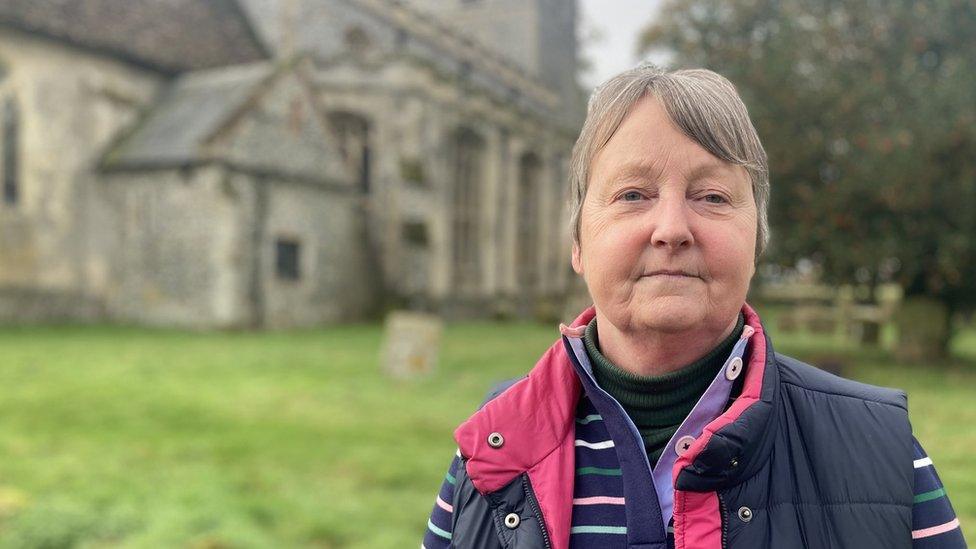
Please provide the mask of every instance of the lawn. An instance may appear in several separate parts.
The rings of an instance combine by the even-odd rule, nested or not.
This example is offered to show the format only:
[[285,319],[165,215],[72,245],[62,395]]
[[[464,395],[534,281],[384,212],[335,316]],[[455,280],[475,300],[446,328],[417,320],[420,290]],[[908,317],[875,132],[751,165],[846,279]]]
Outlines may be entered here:
[[[554,325],[467,323],[448,327],[437,374],[411,383],[389,380],[378,372],[378,350],[383,330],[373,325],[278,333],[197,333],[112,327],[0,328],[0,548],[122,547],[131,548],[189,547],[212,549],[262,547],[417,547],[442,474],[454,451],[450,432],[472,411],[491,382],[523,373],[558,335]],[[971,454],[976,447],[976,332],[966,332],[956,343],[957,361],[942,365],[891,365],[886,353],[849,347],[822,336],[773,335],[778,349],[804,358],[845,362],[852,378],[908,389],[914,427],[939,469],[971,540],[976,534],[976,468]]]

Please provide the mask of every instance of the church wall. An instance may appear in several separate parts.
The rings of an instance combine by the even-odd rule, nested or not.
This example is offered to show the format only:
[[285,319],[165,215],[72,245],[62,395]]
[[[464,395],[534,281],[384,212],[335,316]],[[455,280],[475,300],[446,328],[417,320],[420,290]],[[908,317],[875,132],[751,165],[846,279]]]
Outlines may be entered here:
[[221,158],[235,165],[259,171],[272,171],[307,179],[328,180],[334,184],[351,187],[354,183],[342,164],[332,135],[328,135],[325,122],[315,108],[310,90],[293,73],[289,72],[274,79],[267,90],[259,91],[257,99],[238,120],[229,122],[222,135],[212,137],[208,152],[211,156]]
[[[566,287],[566,273],[553,270],[569,247],[559,241],[565,215],[555,158],[568,155],[573,140],[567,125],[552,116],[553,94],[488,57],[471,59],[445,47],[451,42],[422,34],[405,18],[400,24],[343,1],[292,3],[322,8],[313,13],[289,15],[303,30],[291,43],[277,35],[279,54],[311,48],[318,55],[301,61],[311,70],[316,110],[300,104],[301,81],[289,74],[263,104],[254,105],[222,135],[208,141],[208,152],[237,167],[97,173],[94,163],[149,109],[164,82],[157,76],[93,54],[0,28],[0,60],[25,95],[24,197],[17,211],[0,211],[0,255],[16,261],[0,261],[0,287],[18,284],[90,298],[107,308],[107,317],[153,324],[177,324],[204,327],[309,324],[350,319],[370,310],[382,286],[411,302],[436,308],[457,301],[462,314],[506,313],[527,295],[556,296]],[[477,241],[479,275],[476,291],[459,300],[454,284],[452,199],[457,183],[450,152],[459,128],[473,131],[483,142],[484,163],[478,178]],[[527,151],[542,160],[538,217],[538,288],[521,288],[517,278],[518,162]],[[309,118],[337,112],[359,115],[369,123],[369,193],[360,197],[357,177],[329,146],[329,124],[319,134]],[[299,279],[279,279],[276,256],[278,240],[299,244]],[[278,19],[260,21],[266,36],[284,27],[275,1],[260,7]],[[300,145],[324,139],[323,154]],[[317,189],[314,180],[329,182]]]
[[[425,13],[418,14],[411,8],[373,0],[244,0],[243,4],[262,35],[280,57],[287,57],[299,52],[311,52],[316,59],[328,61],[350,57],[380,65],[392,57],[409,57],[431,68],[445,77],[466,80],[497,97],[522,104],[528,108],[549,109],[556,107],[557,95],[546,89],[517,63],[497,54],[501,43],[489,43],[489,47],[475,47],[468,38],[473,32],[457,33],[458,25],[452,22],[440,23]],[[512,38],[528,45],[531,41],[520,37],[527,33],[517,32]],[[436,10],[436,20],[448,14],[443,10]],[[530,13],[517,5],[513,11]]]
[[[436,74],[405,63],[387,65],[380,71],[352,65],[332,66],[315,76],[322,111],[347,110],[369,116],[373,129],[376,177],[379,181],[370,196],[371,222],[380,236],[387,281],[409,294],[421,287],[427,287],[427,302],[437,304],[459,299],[453,286],[452,243],[453,189],[456,184],[451,152],[457,129],[470,129],[484,141],[485,164],[481,179],[479,216],[481,281],[479,294],[461,298],[483,315],[486,305],[504,312],[527,293],[543,296],[561,293],[566,276],[551,269],[568,261],[569,245],[561,239],[565,193],[555,165],[557,155],[567,158],[572,141],[558,129],[465,87],[439,79]],[[540,287],[530,289],[520,288],[516,280],[515,229],[520,199],[517,183],[519,158],[526,152],[539,156],[543,166],[538,183],[540,195],[537,270],[540,274]],[[416,222],[425,224],[427,245],[422,256],[429,259],[422,275],[416,275],[419,261],[404,238],[403,225]],[[413,182],[401,169],[402,160],[418,161],[423,181]]]
[[543,14],[539,19],[538,34],[540,69],[539,73],[542,80],[554,89],[559,90],[566,104],[564,111],[570,121],[581,124],[584,110],[575,108],[584,106],[586,99],[577,81],[577,74],[579,67],[579,53],[577,37],[577,5],[575,1],[559,0],[538,0],[539,8]]
[[504,57],[538,79],[560,96],[561,105],[554,113],[567,127],[578,127],[582,121],[581,117],[585,101],[576,79],[578,68],[577,25],[577,8],[574,0],[498,0],[484,1],[452,0],[409,0],[410,4],[441,19]]
[[341,53],[347,46],[347,36],[345,31],[358,28],[364,31],[371,40],[371,47],[375,50],[389,51],[395,48],[396,32],[392,25],[374,16],[354,3],[343,0],[317,0],[313,1],[277,0],[243,0],[242,4],[265,42],[272,45],[279,56],[286,57],[297,52],[312,51],[320,56],[327,57]]
[[[361,216],[357,215],[359,199],[352,193],[335,191],[310,182],[271,178],[215,165],[191,169],[108,175],[112,198],[121,215],[119,230],[121,235],[114,273],[120,283],[109,301],[108,316],[118,321],[153,325],[213,328],[310,326],[360,317],[372,307],[373,293],[364,250],[358,243]],[[282,270],[278,257],[280,244],[297,247],[296,271]]]
[[550,241],[556,253],[550,257],[550,263],[546,268],[552,275],[557,293],[565,294],[576,276],[572,271],[571,260],[572,234],[569,200],[570,195],[569,172],[570,151],[565,149],[556,149],[550,160],[552,177],[549,183],[552,187],[553,207],[550,214],[555,222],[555,226]]
[[[339,114],[355,116],[362,119],[368,128],[366,141],[369,151],[369,192],[363,206],[368,222],[364,228],[370,249],[374,252],[381,271],[380,275],[387,285],[395,287],[395,266],[399,261],[399,249],[395,246],[401,221],[399,210],[395,205],[394,184],[400,177],[400,150],[397,137],[399,131],[397,122],[389,117],[394,110],[393,99],[386,94],[379,94],[375,91],[383,77],[375,73],[369,77],[371,81],[365,83],[342,72],[333,75],[329,70],[330,81],[334,84],[327,92],[323,91],[322,82],[316,82],[316,100],[319,110],[326,119]],[[362,167],[361,159],[358,155],[349,159],[348,169],[357,172],[351,175],[356,180]]]
[[464,34],[472,36],[481,43],[498,51],[527,71],[537,75],[541,73],[538,36],[536,32],[538,25],[539,10],[534,0],[505,1],[505,6],[500,8],[497,1],[489,2],[466,2],[459,0],[408,0],[419,9],[456,25]]
[[3,84],[13,94],[20,109],[19,199],[17,204],[0,206],[0,289],[31,287],[31,291],[63,296],[50,302],[60,304],[40,316],[66,318],[89,315],[75,310],[69,295],[77,296],[78,308],[88,310],[87,299],[102,299],[110,285],[108,252],[98,237],[100,228],[99,184],[91,173],[102,153],[123,129],[134,123],[142,109],[151,102],[161,82],[158,75],[14,30],[0,26],[0,65],[4,70]]
[[[293,184],[286,181],[269,180],[266,229],[261,246],[265,252],[263,260],[264,326],[276,328],[314,325],[361,318],[371,307],[381,288],[374,280],[375,273],[370,272],[362,232],[361,199],[354,194],[325,191],[312,185]],[[276,249],[280,241],[298,245],[298,278],[282,277],[277,264]]]
[[246,251],[249,243],[240,230],[245,205],[239,189],[229,179],[224,168],[212,166],[185,170],[170,169],[105,175],[105,182],[110,201],[117,212],[118,248],[114,254],[113,277],[118,284],[108,298],[108,314],[114,320],[153,325],[199,327],[227,327],[247,324],[249,311],[243,301],[247,286]]

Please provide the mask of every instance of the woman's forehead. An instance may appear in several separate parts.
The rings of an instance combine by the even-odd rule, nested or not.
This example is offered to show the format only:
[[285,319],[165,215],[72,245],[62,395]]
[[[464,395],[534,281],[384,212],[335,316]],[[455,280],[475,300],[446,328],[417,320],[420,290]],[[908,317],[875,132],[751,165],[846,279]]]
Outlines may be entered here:
[[[634,180],[649,181],[656,181],[668,175],[670,170],[667,162],[654,160],[670,160],[666,157],[659,159],[649,158],[629,160],[618,164],[609,166],[605,179],[616,181],[630,181]],[[741,167],[725,162],[711,155],[705,157],[687,157],[682,159],[674,167],[679,169],[689,181],[713,177],[722,177],[736,174]]]
[[606,144],[594,157],[590,168],[593,173],[601,172],[604,177],[610,175],[653,178],[668,170],[678,169],[689,173],[696,172],[732,170],[734,166],[716,157],[677,127],[658,100],[650,95],[637,103],[624,119]]

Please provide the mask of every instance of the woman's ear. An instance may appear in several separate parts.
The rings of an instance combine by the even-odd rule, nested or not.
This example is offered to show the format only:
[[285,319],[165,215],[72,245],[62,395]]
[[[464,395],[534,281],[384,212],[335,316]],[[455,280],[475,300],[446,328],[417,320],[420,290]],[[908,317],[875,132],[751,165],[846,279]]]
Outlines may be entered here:
[[574,270],[577,274],[582,276],[584,273],[583,264],[581,256],[581,252],[580,247],[578,241],[574,241],[572,247],[572,265]]

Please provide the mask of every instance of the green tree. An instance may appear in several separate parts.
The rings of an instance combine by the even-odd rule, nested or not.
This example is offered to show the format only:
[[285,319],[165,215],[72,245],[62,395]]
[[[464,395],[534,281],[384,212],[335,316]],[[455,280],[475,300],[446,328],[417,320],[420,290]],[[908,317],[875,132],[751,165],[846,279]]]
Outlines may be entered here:
[[[806,256],[819,262],[829,282],[875,283],[891,278],[904,287],[907,302],[926,300],[936,308],[939,323],[947,326],[953,312],[976,307],[976,89],[971,80],[976,71],[976,3],[961,0],[669,0],[660,11],[662,15],[641,34],[640,48],[669,50],[677,66],[706,66],[730,78],[741,92],[769,154],[773,189],[770,219],[774,234],[770,259],[787,263]],[[935,334],[925,352],[945,353],[947,333]]]

